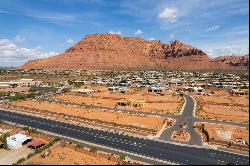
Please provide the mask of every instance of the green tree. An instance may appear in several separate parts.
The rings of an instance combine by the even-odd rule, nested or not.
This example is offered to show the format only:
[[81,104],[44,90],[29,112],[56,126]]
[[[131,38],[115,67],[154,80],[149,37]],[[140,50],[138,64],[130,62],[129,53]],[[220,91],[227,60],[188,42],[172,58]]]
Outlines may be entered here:
[[3,142],[3,146],[6,150],[8,148],[7,143],[7,137],[11,136],[10,135],[7,131],[6,133],[2,134],[1,139],[2,144]]
[[8,99],[16,101],[19,100],[23,100],[27,98],[24,94],[18,93],[17,93],[13,96],[8,96]]
[[0,92],[0,97],[4,97],[8,94],[6,92]]

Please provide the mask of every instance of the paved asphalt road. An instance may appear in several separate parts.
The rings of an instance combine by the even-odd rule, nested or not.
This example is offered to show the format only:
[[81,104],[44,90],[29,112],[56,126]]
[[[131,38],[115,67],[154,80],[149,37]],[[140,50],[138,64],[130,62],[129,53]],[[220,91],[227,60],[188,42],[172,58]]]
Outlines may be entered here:
[[[113,126],[109,126],[100,124],[93,124],[93,123],[81,120],[76,120],[76,119],[71,117],[72,116],[70,116],[66,118],[72,122],[79,123],[86,125],[92,126],[100,128],[102,128],[102,130],[116,131],[121,132],[125,132],[134,134],[138,134],[138,131],[134,131],[129,129],[125,129]],[[46,117],[47,119],[48,114],[44,112],[44,113],[38,111],[34,112],[34,110],[30,109],[23,109],[20,111],[21,110],[17,110],[22,113],[28,113],[28,115],[30,115],[40,117]],[[63,117],[59,115],[55,114],[50,114],[49,116],[50,120],[51,118],[56,119],[58,120],[62,118],[65,119],[64,115]],[[6,108],[1,108],[0,106],[0,109],[4,109]],[[142,136],[142,134],[139,135]]]
[[238,123],[234,122],[229,122],[216,120],[208,119],[203,119],[195,117],[193,118],[195,122],[202,122],[213,123],[227,125],[235,126],[249,128],[249,124]]
[[[186,105],[184,109],[182,114],[176,119],[176,121],[172,127],[165,130],[160,137],[160,139],[168,141],[175,141],[171,139],[171,135],[172,135],[174,131],[187,131],[190,135],[190,139],[188,143],[187,144],[191,145],[195,145],[202,146],[202,140],[199,134],[195,131],[194,124],[193,112],[194,110],[194,100],[188,95],[184,94],[184,96],[186,100]],[[185,128],[181,128],[180,125],[184,123],[185,122],[186,122],[186,126]]]
[[71,105],[75,105],[81,107],[87,107],[99,109],[110,110],[115,111],[119,111],[133,113],[149,115],[151,115],[156,116],[154,115],[160,116],[166,118],[175,118],[179,116],[177,115],[167,114],[163,114],[151,112],[145,112],[137,110],[132,110],[125,108],[127,109],[123,108],[109,107],[102,106],[98,106],[87,104],[81,103],[83,104],[69,102],[67,101],[57,100],[41,98],[40,99],[36,99],[40,101],[54,102],[64,104]]
[[[89,107],[99,109],[109,110],[116,111],[128,112],[133,113],[149,115],[156,116],[154,115],[159,116],[165,118],[172,118],[176,119],[180,117],[180,115],[167,114],[163,114],[151,112],[146,112],[135,110],[137,111],[123,108],[108,107],[102,106],[98,106],[86,104],[81,104],[64,101],[59,100],[55,100],[49,99],[41,98],[36,100],[51,102],[54,102],[63,104],[74,105],[81,107]],[[220,124],[236,126],[243,127],[248,127],[249,125],[250,124],[246,124],[231,122],[220,121],[218,120],[205,119],[194,117],[192,117],[192,121],[193,120],[196,122],[201,122],[216,123]],[[188,103],[189,107],[191,107],[191,104],[194,104],[193,100],[189,100],[186,102],[191,102],[193,103]]]
[[237,154],[211,149],[207,149],[177,145],[156,141],[145,139],[104,131],[78,126],[72,124],[68,124],[63,122],[54,121],[46,119],[22,114],[0,110],[0,119],[3,120],[19,124],[28,126],[42,130],[65,136],[93,143],[102,145],[113,148],[146,156],[157,158],[162,160],[171,161],[180,164],[218,164],[218,160],[223,161],[226,163],[243,164],[247,165],[249,162],[249,156],[245,156]]

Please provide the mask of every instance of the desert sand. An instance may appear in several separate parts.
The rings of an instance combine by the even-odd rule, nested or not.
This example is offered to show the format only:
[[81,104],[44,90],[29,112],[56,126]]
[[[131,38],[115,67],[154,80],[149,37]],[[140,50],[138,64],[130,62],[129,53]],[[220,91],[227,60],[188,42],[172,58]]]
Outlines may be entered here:
[[[205,131],[206,129],[208,133],[210,138],[212,138],[216,140],[228,141],[233,140],[237,141],[238,140],[248,140],[249,138],[249,131],[248,129],[234,126],[224,125],[219,124],[203,123],[205,128]],[[202,123],[198,123],[199,125]]]
[[43,102],[28,100],[29,101],[24,101],[16,102],[15,105],[16,106],[20,107],[33,109],[44,110],[54,113],[62,113],[66,115],[73,116],[77,116],[95,120],[100,120],[106,122],[112,122],[117,124],[126,125],[131,125],[135,127],[147,128],[148,129],[159,130],[162,126],[165,120],[164,118],[158,117],[149,116],[132,114],[122,112],[118,112],[107,110],[87,109],[66,105],[53,103]]
[[190,134],[188,132],[184,131],[174,131],[171,137],[174,141],[175,140],[183,142],[188,142],[190,138]]
[[61,144],[56,144],[50,148],[51,152],[51,154],[50,155],[45,157],[46,158],[42,158],[39,154],[34,156],[26,161],[21,164],[23,165],[116,165],[117,163],[104,158],[92,156],[85,153],[83,153],[76,151],[73,149],[67,147],[63,147],[59,145]]
[[247,123],[249,120],[249,102],[248,97],[242,97],[222,96],[201,96],[197,97],[196,95],[196,99],[201,108],[202,109],[197,112],[197,116],[212,119],[213,119],[236,122],[241,123]]
[[122,99],[127,99],[144,100],[145,102],[144,106],[142,108],[130,107],[129,106],[130,109],[142,111],[147,112],[154,112],[166,114],[167,113],[172,113],[172,114],[177,112],[177,108],[180,106],[181,102],[181,97],[177,96],[171,96],[173,95],[165,96],[144,95],[134,94],[130,94],[110,93],[94,93],[96,94],[86,95],[72,95],[68,94],[57,96],[56,95],[55,99],[60,100],[67,101],[75,103],[80,103],[90,104],[98,106],[115,107],[118,101]]

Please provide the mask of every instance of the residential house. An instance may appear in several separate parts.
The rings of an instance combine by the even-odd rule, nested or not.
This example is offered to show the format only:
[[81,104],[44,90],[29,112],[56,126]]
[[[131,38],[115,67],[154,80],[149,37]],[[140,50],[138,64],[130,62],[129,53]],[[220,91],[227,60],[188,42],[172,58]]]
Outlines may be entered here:
[[22,147],[22,146],[30,141],[31,141],[32,138],[20,133],[16,134],[12,136],[6,138],[7,143],[7,147],[10,149],[17,149]]

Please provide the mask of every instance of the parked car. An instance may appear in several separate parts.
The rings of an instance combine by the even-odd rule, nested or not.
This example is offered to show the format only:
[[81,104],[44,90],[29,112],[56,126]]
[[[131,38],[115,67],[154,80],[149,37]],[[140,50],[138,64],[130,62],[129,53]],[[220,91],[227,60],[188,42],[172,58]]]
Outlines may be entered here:
[[49,150],[41,154],[41,157],[44,158],[47,156],[49,156],[51,152],[51,150]]

